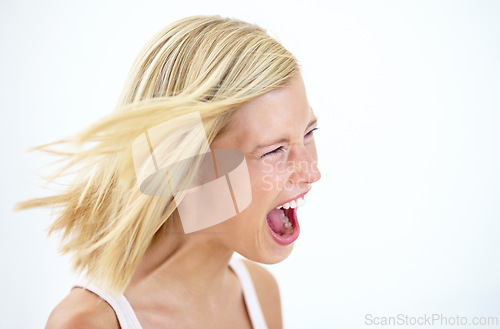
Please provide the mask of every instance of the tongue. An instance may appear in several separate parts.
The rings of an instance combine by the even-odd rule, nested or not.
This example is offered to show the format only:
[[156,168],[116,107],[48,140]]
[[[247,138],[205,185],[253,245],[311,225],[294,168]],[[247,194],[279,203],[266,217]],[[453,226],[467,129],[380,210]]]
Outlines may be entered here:
[[283,215],[282,210],[278,209],[273,209],[272,211],[268,213],[267,218],[269,225],[274,232],[278,234],[281,234],[283,229]]

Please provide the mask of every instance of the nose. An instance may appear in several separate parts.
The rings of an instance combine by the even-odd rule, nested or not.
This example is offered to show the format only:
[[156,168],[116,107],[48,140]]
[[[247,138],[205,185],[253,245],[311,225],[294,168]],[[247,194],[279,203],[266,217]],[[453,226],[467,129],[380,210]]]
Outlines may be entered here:
[[298,147],[296,152],[295,157],[292,161],[293,165],[293,173],[291,179],[296,183],[308,184],[309,185],[317,181],[321,178],[321,174],[318,168],[317,163],[317,157],[315,149],[311,151],[303,146]]

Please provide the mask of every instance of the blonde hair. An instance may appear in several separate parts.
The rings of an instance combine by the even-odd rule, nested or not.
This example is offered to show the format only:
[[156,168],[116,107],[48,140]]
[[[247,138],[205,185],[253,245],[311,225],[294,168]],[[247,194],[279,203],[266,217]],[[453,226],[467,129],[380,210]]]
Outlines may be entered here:
[[[33,148],[58,155],[65,165],[48,179],[54,180],[70,174],[75,174],[73,182],[60,194],[17,203],[17,210],[50,205],[56,210],[56,218],[49,228],[49,234],[60,231],[62,243],[60,252],[71,254],[74,269],[83,272],[117,292],[123,291],[128,284],[138,263],[155,236],[165,228],[169,218],[176,216],[176,205],[171,196],[150,196],[140,192],[137,184],[132,157],[132,144],[139,135],[162,122],[187,114],[196,112],[200,114],[209,144],[223,131],[235,110],[248,101],[285,85],[299,70],[296,60],[291,53],[259,27],[242,21],[214,16],[195,16],[178,21],[161,30],[142,50],[133,66],[116,110],[112,114],[76,135],[66,139]],[[178,179],[188,185],[196,170],[197,163],[176,174]],[[200,144],[187,141],[175,146],[177,153],[200,148]],[[69,151],[54,150],[54,146],[69,148]]]

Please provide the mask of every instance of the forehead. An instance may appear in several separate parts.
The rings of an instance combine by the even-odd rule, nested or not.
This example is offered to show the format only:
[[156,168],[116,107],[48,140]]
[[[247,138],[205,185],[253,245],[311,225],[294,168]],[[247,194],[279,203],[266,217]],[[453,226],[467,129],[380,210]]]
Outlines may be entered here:
[[224,140],[232,140],[231,144],[237,143],[243,149],[252,147],[258,144],[264,143],[270,140],[282,137],[292,139],[297,135],[301,138],[308,124],[314,117],[307,99],[306,92],[302,78],[299,73],[285,86],[270,92],[251,101],[238,109],[232,117],[226,132],[221,139]]

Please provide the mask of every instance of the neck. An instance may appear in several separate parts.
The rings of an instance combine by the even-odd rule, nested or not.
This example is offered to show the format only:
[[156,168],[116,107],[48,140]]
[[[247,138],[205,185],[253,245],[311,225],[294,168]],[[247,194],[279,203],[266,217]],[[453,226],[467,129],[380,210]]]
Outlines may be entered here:
[[192,307],[194,303],[201,305],[212,302],[219,296],[223,295],[228,283],[228,264],[234,252],[217,241],[217,233],[210,233],[201,231],[188,234],[184,234],[180,222],[171,217],[172,222],[163,234],[151,244],[138,266],[130,284],[131,289],[138,287],[137,292],[145,289],[162,294],[168,288],[168,294],[178,302],[182,300],[189,302]]

